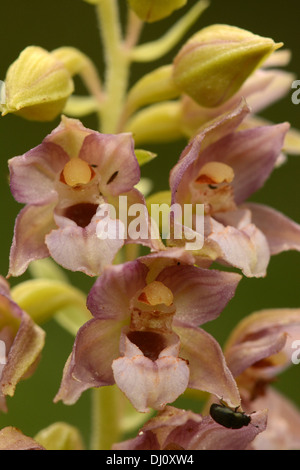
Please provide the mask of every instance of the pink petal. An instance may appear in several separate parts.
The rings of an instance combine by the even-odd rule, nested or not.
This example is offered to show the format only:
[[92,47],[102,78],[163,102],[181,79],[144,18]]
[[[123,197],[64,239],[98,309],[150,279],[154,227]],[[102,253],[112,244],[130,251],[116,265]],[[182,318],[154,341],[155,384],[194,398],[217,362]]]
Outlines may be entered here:
[[[7,293],[3,293],[0,297],[0,306],[2,314],[1,340],[5,342],[6,346],[6,362],[0,375],[0,396],[5,395],[13,396],[18,382],[26,376],[32,375],[38,363],[39,358],[45,342],[45,332],[33,322],[29,315],[25,312],[14,302],[11,299]],[[1,403],[5,406],[3,398]]]
[[269,388],[266,395],[258,399],[251,403],[254,408],[259,409],[263,407],[268,408],[268,425],[265,431],[260,435],[256,437],[252,445],[255,450],[298,450],[300,447],[300,411],[295,405],[273,388]]
[[10,254],[10,258],[9,275],[16,276],[23,274],[31,261],[38,259],[44,258],[49,256],[49,252],[45,242],[45,237],[55,226],[53,215],[54,204],[43,206],[39,206],[29,205],[22,209],[17,218],[15,223],[14,236]]
[[21,203],[38,204],[47,204],[57,198],[57,193],[55,189],[55,181],[69,159],[68,155],[64,152],[62,148],[55,144],[50,142],[43,142],[42,144],[26,153],[22,156],[12,158],[9,162],[11,191],[16,200]]
[[[235,376],[247,371],[250,366],[254,365],[254,368],[252,373],[253,381],[260,378],[267,380],[275,376],[285,367],[291,363],[293,351],[292,346],[292,342],[299,337],[300,325],[300,309],[270,309],[253,313],[240,322],[231,335],[226,345],[225,354],[230,369]],[[274,364],[266,362],[265,366],[262,364],[256,369],[254,364],[263,359],[266,359],[282,350],[281,362]]]
[[93,387],[97,387],[114,384],[114,380],[111,366],[114,359],[119,358],[119,341],[122,325],[114,320],[108,320],[92,319],[80,328],[76,337],[72,353],[65,366],[63,377],[60,388],[55,398],[55,402],[61,400],[66,404],[74,404],[85,390]]
[[120,319],[125,318],[130,315],[131,311],[130,306],[130,301],[140,289],[146,286],[146,278],[148,271],[147,267],[138,261],[134,261],[119,265],[106,267],[101,276],[97,279],[88,296],[87,305],[89,309],[96,318],[105,318]]
[[[172,193],[172,203],[177,202],[182,203],[186,202],[189,183],[198,177],[199,169],[199,158],[201,168],[205,162],[214,160],[208,157],[202,164],[202,154],[206,148],[210,149],[213,143],[221,141],[223,137],[235,131],[249,112],[249,109],[244,101],[235,109],[225,114],[202,130],[188,145],[181,154],[179,161],[172,170],[170,174],[170,186]],[[221,155],[224,152],[222,147]]]
[[79,157],[86,161],[91,165],[97,165],[97,172],[101,175],[100,190],[104,194],[118,195],[130,191],[140,178],[140,169],[134,151],[134,142],[131,134],[126,133],[115,135],[93,133],[86,137],[82,146]]
[[54,260],[63,267],[72,271],[81,271],[90,276],[98,276],[106,266],[112,263],[116,254],[124,243],[124,239],[102,239],[98,238],[96,230],[97,226],[97,218],[95,217],[87,227],[83,228],[66,219],[66,226],[53,231],[46,236],[46,244],[51,255]]
[[282,350],[286,342],[286,335],[279,329],[278,333],[274,332],[264,337],[255,339],[255,337],[251,340],[232,346],[226,354],[226,360],[229,368],[234,376],[238,376],[249,367],[256,363],[277,353]]
[[234,195],[236,204],[240,204],[255,192],[262,187],[265,182],[270,175],[276,163],[278,157],[283,147],[285,136],[290,127],[288,123],[284,123],[277,125],[260,127],[234,133],[228,135],[211,146],[199,156],[194,171],[198,174],[202,166],[209,161],[216,161],[225,163],[233,168],[235,176],[232,184],[234,189]]
[[174,302],[176,309],[176,319],[186,324],[193,326],[198,326],[214,319],[218,317],[221,312],[234,295],[237,285],[241,279],[240,275],[233,273],[227,273],[214,270],[208,270],[195,267],[183,265],[168,267],[161,272],[156,279],[166,285],[172,292],[174,296]]
[[14,427],[4,427],[0,432],[0,450],[19,451],[29,450],[31,451],[42,450],[46,450],[39,444],[33,439],[24,435],[21,431]]
[[189,449],[206,450],[246,450],[257,435],[265,430],[267,425],[267,410],[264,410],[251,414],[251,423],[247,426],[240,429],[228,429],[214,422],[210,417],[204,418],[199,427],[198,433],[189,445]]
[[227,365],[221,348],[214,338],[203,330],[199,328],[192,328],[175,321],[173,330],[180,336],[182,348],[179,356],[189,361],[190,375],[189,387],[194,388],[211,393],[224,400],[230,406],[235,407],[240,405],[240,395],[235,381]]
[[255,225],[251,224],[242,227],[242,229],[237,229],[231,225],[225,226],[211,219],[212,231],[207,240],[211,241],[219,259],[232,266],[241,269],[245,276],[250,277],[261,277],[265,276],[270,257],[269,248],[266,238],[261,231],[257,229]]
[[153,360],[145,356],[139,347],[130,341],[126,335],[124,341],[124,345],[122,349],[124,356],[114,361],[112,366],[115,380],[118,386],[126,395],[136,409],[141,412],[148,412],[151,408],[158,409],[163,409],[167,403],[173,402],[186,390],[189,379],[189,367],[185,361],[177,357],[179,345],[179,338],[161,351],[157,359]]
[[269,207],[260,204],[252,203],[246,203],[245,207],[249,208],[252,214],[253,223],[265,234],[270,248],[271,254],[277,254],[289,250],[295,250],[300,251],[300,225],[296,223],[281,213]]

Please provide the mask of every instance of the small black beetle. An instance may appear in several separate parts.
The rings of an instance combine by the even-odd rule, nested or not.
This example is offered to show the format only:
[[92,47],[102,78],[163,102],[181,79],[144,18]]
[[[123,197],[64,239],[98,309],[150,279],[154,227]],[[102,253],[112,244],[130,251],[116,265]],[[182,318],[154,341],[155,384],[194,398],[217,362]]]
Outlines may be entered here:
[[233,410],[221,402],[221,404],[212,404],[210,408],[210,415],[213,419],[215,421],[219,424],[227,428],[234,429],[239,429],[250,424],[251,420],[251,417],[243,412],[238,412],[238,407]]

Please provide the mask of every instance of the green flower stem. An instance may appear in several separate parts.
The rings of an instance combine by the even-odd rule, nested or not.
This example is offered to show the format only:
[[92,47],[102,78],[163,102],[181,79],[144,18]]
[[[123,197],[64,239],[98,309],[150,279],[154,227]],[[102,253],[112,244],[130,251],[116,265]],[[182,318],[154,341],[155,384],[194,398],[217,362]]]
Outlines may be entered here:
[[105,87],[106,98],[101,107],[99,112],[101,121],[101,132],[106,133],[116,133],[120,117],[124,104],[128,82],[130,63],[128,50],[125,46],[122,39],[117,0],[99,0],[96,7],[105,55],[106,66]]
[[119,441],[121,437],[121,423],[127,399],[117,387],[116,385],[98,388],[92,390],[92,408],[93,412],[92,417],[92,431],[91,450],[110,450],[113,444]]
[[78,289],[64,282],[47,279],[35,279],[20,283],[10,291],[14,301],[25,311],[26,311],[37,324],[41,324],[52,318],[59,313],[61,318],[64,309],[69,310],[72,306],[73,312],[73,318],[71,332],[72,334],[92,317],[86,306],[86,295]]

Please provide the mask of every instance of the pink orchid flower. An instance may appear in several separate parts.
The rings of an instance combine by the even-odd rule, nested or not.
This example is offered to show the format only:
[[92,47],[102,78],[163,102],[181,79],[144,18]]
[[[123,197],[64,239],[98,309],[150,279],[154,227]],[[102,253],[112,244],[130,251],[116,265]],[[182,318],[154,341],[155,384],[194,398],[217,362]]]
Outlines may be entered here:
[[237,387],[227,367],[220,347],[213,337],[197,326],[216,318],[234,294],[240,278],[238,274],[206,270],[182,263],[174,258],[149,255],[138,260],[120,265],[107,267],[94,285],[88,297],[88,307],[95,317],[80,328],[73,349],[65,367],[62,384],[54,401],[62,400],[68,404],[74,403],[85,389],[117,383],[138,411],[145,412],[150,408],[163,409],[166,404],[172,402],[189,387],[209,391],[220,398],[224,397],[233,406],[239,406],[240,399]]
[[7,411],[6,401],[5,396],[13,396],[18,382],[22,379],[32,375],[37,365],[44,345],[45,335],[44,331],[33,322],[29,315],[25,312],[11,299],[8,285],[4,278],[0,277],[0,410]]
[[16,221],[13,243],[11,248],[9,274],[17,276],[23,273],[31,261],[50,256],[59,264],[72,271],[82,271],[91,276],[99,274],[105,265],[110,264],[124,243],[124,239],[116,237],[99,238],[96,233],[97,223],[101,220],[101,216],[97,215],[97,210],[101,204],[109,203],[118,209],[118,196],[122,194],[127,196],[129,204],[136,203],[145,205],[144,197],[134,188],[140,178],[140,170],[134,151],[134,142],[130,134],[105,135],[86,128],[77,120],[62,117],[62,122],[40,145],[21,156],[11,159],[9,163],[12,193],[17,201],[27,205],[21,211]]
[[[271,173],[281,152],[285,136],[289,128],[289,123],[242,130],[238,130],[250,111],[248,107],[243,101],[238,108],[222,116],[200,132],[188,145],[170,174],[170,185],[172,193],[172,203],[187,204],[203,204],[205,217],[204,232],[205,239],[203,248],[194,253],[198,265],[206,266],[213,261],[219,261],[224,264],[238,268],[248,277],[258,277],[265,276],[271,254],[293,249],[300,251],[300,226],[278,212],[262,205],[245,202],[254,192],[261,188]],[[176,245],[176,240],[172,243]]]
[[172,451],[177,450],[181,451],[186,450],[248,450],[254,438],[266,428],[267,416],[266,409],[252,414],[251,419],[251,425],[238,429],[228,429],[218,424],[210,417],[206,416],[204,417],[191,411],[180,410],[168,405],[164,410],[160,412],[156,417],[147,422],[139,432],[137,437],[114,445],[112,450],[155,450]]
[[271,386],[277,375],[291,365],[294,353],[293,344],[295,340],[299,340],[300,334],[300,309],[272,309],[257,312],[245,318],[233,331],[227,343],[224,353],[229,367],[237,381],[242,398],[243,408],[249,412],[257,409],[268,408],[268,424],[264,433],[256,438],[253,443],[253,447],[258,450],[287,450],[300,449],[300,412],[294,404]]

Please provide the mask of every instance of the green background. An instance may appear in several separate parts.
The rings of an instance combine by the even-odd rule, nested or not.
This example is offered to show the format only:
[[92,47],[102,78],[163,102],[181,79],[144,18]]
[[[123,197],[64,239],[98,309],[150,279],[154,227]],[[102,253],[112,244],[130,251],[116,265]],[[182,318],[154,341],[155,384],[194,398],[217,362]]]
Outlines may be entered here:
[[[8,67],[26,46],[38,45],[50,50],[65,45],[77,47],[91,57],[99,68],[103,70],[101,45],[93,6],[78,0],[1,0],[0,58],[0,79],[4,79]],[[8,400],[9,414],[0,414],[0,429],[7,425],[13,425],[22,429],[25,434],[33,436],[37,431],[56,421],[65,421],[79,426],[87,442],[89,438],[90,422],[90,393],[86,392],[75,406],[70,407],[51,403],[58,389],[64,364],[72,348],[73,338],[52,321],[44,326],[47,333],[47,339],[41,362],[35,375],[30,379],[19,384],[14,398]],[[283,41],[286,48],[291,49],[293,57],[288,70],[295,72],[295,78],[300,78],[300,48],[298,2],[290,0],[284,2],[271,0],[212,0],[211,6],[200,19],[192,32],[213,23],[225,23],[241,27],[264,36],[271,37],[277,42]],[[223,344],[230,331],[242,317],[262,308],[300,307],[299,281],[300,277],[300,253],[288,252],[272,258],[266,279],[243,279],[239,286],[235,297],[219,318],[206,328]],[[22,154],[39,143],[60,122],[44,123],[28,122],[12,115],[0,119],[0,166],[1,241],[0,272],[5,276],[8,269],[8,259],[15,218],[21,207],[13,200],[8,185],[7,159]],[[291,155],[287,164],[276,170],[263,188],[252,199],[272,206],[300,223],[299,197],[300,157]],[[168,145],[150,146],[160,157],[143,168],[143,175],[152,177],[155,184],[154,190],[168,189],[168,173],[177,160],[186,143],[181,141]],[[291,101],[292,92],[261,115],[275,122],[289,121],[293,127],[300,128],[300,106],[293,105]],[[294,365],[279,377],[275,386],[300,405],[300,366]],[[173,14],[170,18],[145,27],[142,37],[142,42],[158,37],[195,2],[189,1],[187,6]],[[88,292],[94,281],[78,272],[70,276],[73,282]],[[137,65],[133,66],[131,78],[132,82],[151,69],[151,65]],[[156,61],[155,66],[170,62],[179,48],[175,48],[163,61]],[[92,116],[82,120],[86,126],[95,128],[96,119]],[[26,274],[20,278],[10,280],[12,286],[26,278]],[[119,0],[124,8],[125,0]]]

